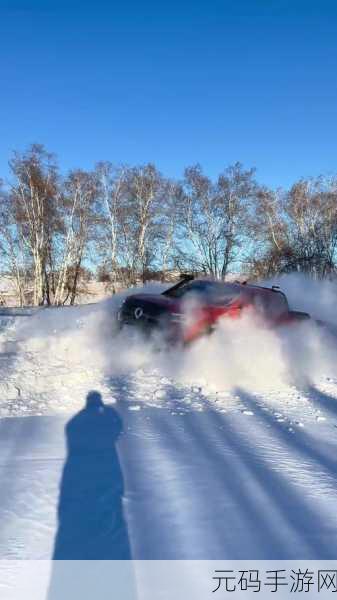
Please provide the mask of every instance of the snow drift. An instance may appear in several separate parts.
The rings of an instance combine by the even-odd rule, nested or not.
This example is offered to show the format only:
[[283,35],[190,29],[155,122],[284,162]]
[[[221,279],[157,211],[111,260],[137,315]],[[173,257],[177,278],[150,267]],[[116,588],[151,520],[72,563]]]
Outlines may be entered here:
[[[271,329],[255,319],[248,309],[239,320],[224,319],[213,334],[195,341],[188,349],[174,348],[158,351],[158,340],[152,345],[146,342],[134,331],[116,332],[116,314],[126,294],[120,294],[97,304],[59,309],[41,309],[28,318],[12,320],[10,327],[3,328],[0,340],[5,345],[11,337],[13,345],[10,368],[6,375],[6,385],[12,385],[11,400],[24,401],[29,396],[40,394],[40,400],[48,404],[49,399],[58,398],[53,404],[62,408],[82,402],[86,390],[100,382],[104,393],[113,400],[110,383],[115,377],[130,377],[140,369],[150,377],[150,372],[184,386],[197,385],[209,390],[231,390],[241,388],[260,390],[292,385],[306,386],[332,374],[337,357],[336,337],[327,328],[317,325],[315,321],[301,323],[295,326]],[[337,287],[335,283],[313,281],[301,276],[290,275],[269,283],[278,283],[287,294],[291,309],[308,310],[314,317],[337,325],[335,306]],[[163,285],[145,285],[144,292],[163,291]]]

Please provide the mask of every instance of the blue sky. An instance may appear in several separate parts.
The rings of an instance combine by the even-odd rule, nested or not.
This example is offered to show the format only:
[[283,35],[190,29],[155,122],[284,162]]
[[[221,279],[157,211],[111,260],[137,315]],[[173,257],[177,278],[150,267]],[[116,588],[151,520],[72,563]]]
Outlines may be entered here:
[[138,164],[153,160],[166,175],[180,177],[185,166],[199,161],[211,176],[215,176],[223,167],[238,160],[248,167],[256,166],[259,180],[271,186],[287,186],[298,177],[337,171],[337,3],[333,0],[185,0],[155,1],[0,0],[0,176],[8,176],[7,162],[12,149],[24,149],[30,142],[39,142],[58,155],[62,170],[75,167],[91,168],[98,160]]

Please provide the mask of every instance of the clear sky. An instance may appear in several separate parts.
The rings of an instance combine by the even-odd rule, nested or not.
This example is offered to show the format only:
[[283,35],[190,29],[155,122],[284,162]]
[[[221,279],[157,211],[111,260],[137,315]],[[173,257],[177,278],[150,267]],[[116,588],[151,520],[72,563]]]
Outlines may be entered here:
[[98,160],[138,164],[153,160],[165,175],[180,177],[185,165],[200,162],[211,176],[215,176],[224,166],[239,160],[247,167],[256,166],[259,180],[273,186],[287,186],[297,177],[337,171],[337,1],[329,0],[0,0],[0,177],[8,174],[7,162],[12,149],[24,149],[30,142],[39,142],[58,155],[62,170],[75,167],[91,168]]

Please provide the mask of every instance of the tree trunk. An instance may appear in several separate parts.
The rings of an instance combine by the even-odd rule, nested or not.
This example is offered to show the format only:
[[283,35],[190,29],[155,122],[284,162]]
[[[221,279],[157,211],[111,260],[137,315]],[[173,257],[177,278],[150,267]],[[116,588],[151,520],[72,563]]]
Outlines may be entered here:
[[44,270],[44,295],[47,302],[47,304],[49,307],[51,303],[50,298],[50,290],[48,274],[47,275],[46,267]]
[[44,301],[44,288],[43,284],[44,274],[44,270],[40,254],[36,251],[34,255],[34,305],[37,306],[43,305]]
[[80,270],[81,263],[82,259],[82,254],[81,254],[75,268],[75,272],[74,277],[71,293],[70,305],[74,305],[76,297],[77,287]]

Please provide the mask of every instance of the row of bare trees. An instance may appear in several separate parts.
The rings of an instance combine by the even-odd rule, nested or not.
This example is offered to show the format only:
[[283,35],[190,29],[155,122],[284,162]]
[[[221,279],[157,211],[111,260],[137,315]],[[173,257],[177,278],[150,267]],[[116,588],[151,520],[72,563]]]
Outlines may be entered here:
[[0,271],[11,276],[15,284],[20,304],[73,304],[76,300],[81,279],[90,271],[109,282],[113,292],[121,281],[125,286],[173,270],[191,270],[224,279],[230,270],[241,271],[253,277],[265,277],[294,270],[303,271],[317,277],[332,275],[336,270],[337,218],[337,179],[332,177],[298,181],[289,191],[273,191],[257,183],[254,169],[245,170],[240,163],[227,167],[215,181],[206,176],[199,165],[186,168],[182,181],[174,181],[164,177],[153,164],[134,167],[113,165],[108,162],[98,163],[93,171],[75,170],[61,177],[55,158],[42,145],[32,145],[25,153],[14,153],[10,162],[11,180],[1,185],[0,200]]
[[273,191],[261,188],[257,196],[257,201],[255,217],[255,229],[258,242],[254,246],[254,256],[250,262],[250,271],[257,277],[268,277],[276,274],[296,271],[305,273],[315,278],[335,277],[337,264],[337,176],[321,177],[313,179],[301,180],[294,184],[289,191]]

